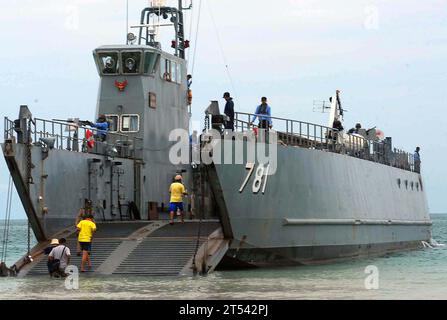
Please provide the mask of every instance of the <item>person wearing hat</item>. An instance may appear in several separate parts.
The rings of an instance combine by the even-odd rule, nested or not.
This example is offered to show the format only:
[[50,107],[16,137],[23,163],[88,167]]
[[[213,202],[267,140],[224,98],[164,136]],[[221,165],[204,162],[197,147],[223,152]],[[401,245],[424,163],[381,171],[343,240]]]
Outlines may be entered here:
[[356,128],[352,128],[347,132],[350,134],[358,134],[360,133],[360,129],[362,128],[360,123],[357,123],[355,127]]
[[225,92],[223,96],[223,97],[226,101],[224,112],[224,114],[228,116],[229,120],[227,121],[225,121],[225,129],[226,129],[234,131],[234,105],[233,98],[231,97],[229,92]]
[[65,269],[66,269],[70,262],[71,255],[70,250],[66,245],[66,239],[62,237],[59,241],[59,245],[54,248],[53,249],[48,256],[48,265],[51,266],[53,272],[50,272],[51,276],[57,276],[66,277]]
[[96,123],[91,123],[90,126],[97,129],[96,139],[99,141],[103,141],[102,142],[106,140],[108,129],[109,131],[109,123],[108,123],[105,115],[104,114],[100,114],[98,118]]
[[183,224],[184,220],[183,196],[188,194],[182,182],[182,176],[178,174],[175,178],[175,180],[171,185],[169,191],[171,196],[170,197],[170,224],[173,225],[174,223],[174,217],[175,213],[179,210],[180,211],[181,221]]
[[43,254],[45,255],[49,255],[52,250],[59,245],[59,240],[57,239],[52,239],[49,246],[47,247],[38,254],[37,255]]
[[187,76],[187,88],[190,89],[192,84],[192,76],[193,75],[189,74]]
[[187,97],[188,105],[192,105],[192,102],[193,96],[191,88],[192,84],[192,76],[193,75],[189,74],[187,76],[187,89],[188,87]]

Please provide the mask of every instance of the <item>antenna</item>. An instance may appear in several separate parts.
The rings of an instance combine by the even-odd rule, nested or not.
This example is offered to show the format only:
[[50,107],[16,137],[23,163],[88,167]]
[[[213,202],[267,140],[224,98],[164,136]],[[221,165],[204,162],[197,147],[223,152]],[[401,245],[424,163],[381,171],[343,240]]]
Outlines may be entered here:
[[[313,112],[327,113],[330,112],[331,107],[331,103],[330,101],[322,100],[314,100],[313,103]],[[343,108],[342,111],[342,113],[348,112],[349,111]]]
[[328,113],[331,107],[331,103],[329,101],[321,100],[314,100],[313,103],[313,112],[315,112]]
[[125,32],[126,38],[126,44],[130,43],[129,42],[128,34],[129,30],[129,0],[126,0],[126,34]]

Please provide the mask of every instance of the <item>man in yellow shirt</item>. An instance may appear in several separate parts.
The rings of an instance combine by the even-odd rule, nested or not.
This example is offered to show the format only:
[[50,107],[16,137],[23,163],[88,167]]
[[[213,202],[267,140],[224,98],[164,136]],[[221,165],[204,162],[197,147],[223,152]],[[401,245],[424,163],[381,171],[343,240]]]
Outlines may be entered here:
[[92,245],[91,245],[94,232],[96,231],[96,225],[93,221],[93,216],[88,214],[85,219],[81,221],[77,224],[77,228],[79,233],[78,237],[78,241],[80,245],[82,251],[81,272],[85,272],[85,264],[86,262],[91,269],[90,251],[91,252]]
[[180,209],[181,220],[182,224],[184,221],[183,210],[183,196],[187,194],[186,190],[183,184],[182,183],[182,176],[178,174],[175,178],[175,182],[171,184],[170,189],[169,191],[171,195],[170,200],[170,224],[173,225],[174,223],[174,216],[178,209],[179,211]]
[[[87,217],[88,215],[92,215],[93,218],[95,214],[93,210],[93,204],[91,200],[85,200],[85,202],[84,207],[79,210],[78,215],[76,219],[76,225],[78,225],[80,221]],[[79,242],[77,244],[77,256],[81,256],[81,248]]]

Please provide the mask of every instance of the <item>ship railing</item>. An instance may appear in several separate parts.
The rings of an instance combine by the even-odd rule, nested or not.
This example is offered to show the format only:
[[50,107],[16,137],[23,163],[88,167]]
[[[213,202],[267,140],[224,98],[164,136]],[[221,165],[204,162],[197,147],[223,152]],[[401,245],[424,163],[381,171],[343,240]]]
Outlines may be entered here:
[[[345,134],[336,129],[312,123],[276,117],[266,117],[270,118],[273,125],[273,129],[278,135],[279,143],[287,145],[305,147],[314,149],[325,150],[349,154],[353,156],[361,157],[368,145],[368,141],[363,136],[351,135]],[[243,132],[255,128],[259,129],[257,125],[252,122],[254,114],[239,112],[235,114],[235,130]]]
[[[274,125],[273,129],[278,133],[278,137],[281,142],[287,145],[299,145],[319,149],[327,149],[329,145],[333,144],[332,137],[336,136],[338,130],[318,125],[289,119],[274,117],[269,117]],[[235,113],[235,129],[243,131],[259,127],[255,124],[250,122],[254,115],[246,113]]]
[[14,125],[15,127],[14,121],[9,120],[6,116],[4,119],[4,141],[12,139],[14,136]]
[[[67,122],[35,118],[28,121],[27,126],[30,130],[30,136],[31,142],[35,145],[40,145],[45,142],[41,139],[54,138],[54,148],[56,149],[77,152],[90,153],[130,159],[142,159],[143,141],[141,138],[113,132],[107,132],[105,140],[101,138],[101,134],[97,129],[88,127],[76,122]],[[5,139],[17,138],[17,134],[14,121],[5,118]]]
[[[272,122],[274,131],[277,133],[279,143],[284,145],[308,148],[343,154],[391,166],[410,171],[415,171],[413,155],[396,148],[392,149],[391,143],[386,140],[379,141],[369,140],[362,136],[354,134],[349,134],[336,129],[312,123],[277,117],[269,117]],[[236,112],[234,123],[235,130],[241,132],[252,131],[257,128],[256,132],[259,132],[258,125],[251,122],[255,114],[240,112]],[[218,119],[208,114],[207,123],[212,125],[213,128],[219,128],[223,123],[213,123],[213,118]]]

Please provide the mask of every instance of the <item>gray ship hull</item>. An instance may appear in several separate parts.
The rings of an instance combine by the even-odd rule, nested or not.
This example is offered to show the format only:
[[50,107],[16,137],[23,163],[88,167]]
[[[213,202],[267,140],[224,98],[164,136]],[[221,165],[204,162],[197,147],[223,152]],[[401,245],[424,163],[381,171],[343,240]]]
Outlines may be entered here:
[[[345,155],[312,149],[278,145],[278,164],[276,173],[268,177],[264,192],[252,193],[253,176],[243,190],[239,192],[247,173],[245,164],[213,165],[208,168],[209,180],[223,230],[224,238],[232,242],[220,266],[268,266],[308,264],[369,255],[379,255],[399,250],[412,249],[431,239],[431,223],[421,174]],[[28,194],[26,190],[26,145],[14,143],[10,152],[2,145],[9,168],[35,234],[40,243],[67,229],[72,229],[77,212],[86,197],[94,201],[98,220],[112,221],[129,219],[124,210],[120,213],[118,201],[126,203],[137,198],[134,179],[141,174],[136,168],[136,160],[121,158],[110,159],[102,155],[54,149],[44,161],[41,147],[31,146],[32,169],[31,174],[33,181]],[[155,201],[163,202],[165,197],[162,193]],[[145,207],[142,211],[143,219],[147,217]],[[48,207],[49,211],[43,214],[42,207]]]
[[231,245],[227,262],[231,263],[237,261],[257,266],[289,264],[314,263],[359,256],[384,254],[391,251],[409,249],[421,246],[421,241],[431,240],[431,224],[423,182],[420,174],[344,155],[306,148],[278,146],[278,164],[276,174],[268,177],[265,192],[252,193],[253,177],[241,193],[239,190],[247,174],[245,164],[237,165],[214,165],[211,173],[218,182],[218,189],[214,192],[221,192],[226,208],[224,215],[228,215],[229,228],[234,238]]

